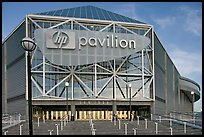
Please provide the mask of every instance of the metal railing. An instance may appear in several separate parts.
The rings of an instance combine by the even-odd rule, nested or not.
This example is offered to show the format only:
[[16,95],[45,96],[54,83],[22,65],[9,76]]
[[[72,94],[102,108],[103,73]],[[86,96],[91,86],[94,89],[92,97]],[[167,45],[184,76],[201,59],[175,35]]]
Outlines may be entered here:
[[25,121],[25,116],[23,116],[19,113],[16,113],[12,115],[8,114],[2,114],[2,130],[5,130],[11,127],[21,123],[21,122],[25,122],[26,120]]

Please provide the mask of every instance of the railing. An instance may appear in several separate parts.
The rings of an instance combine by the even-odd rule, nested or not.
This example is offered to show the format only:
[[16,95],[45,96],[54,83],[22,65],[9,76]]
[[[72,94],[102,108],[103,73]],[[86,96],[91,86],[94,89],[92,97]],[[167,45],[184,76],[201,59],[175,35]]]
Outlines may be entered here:
[[22,123],[20,122],[25,122],[26,120],[25,121],[25,116],[23,116],[19,113],[16,113],[12,115],[8,114],[2,114],[2,130],[4,130],[8,129],[8,128],[16,125]]
[[[200,129],[202,129],[202,124],[201,125],[196,124],[195,116],[193,120],[192,118],[192,115],[184,113],[180,113],[176,112],[172,113],[173,112],[169,113],[168,115],[150,114],[150,119],[154,121],[159,121],[161,124],[162,119],[163,120],[169,121],[170,127],[172,126],[173,122],[181,124],[185,124],[192,127]],[[183,114],[184,115],[186,116],[184,120],[184,118]],[[179,114],[180,115],[175,115],[175,114]],[[202,121],[201,119],[201,124],[202,122]],[[191,119],[190,117],[191,115]]]

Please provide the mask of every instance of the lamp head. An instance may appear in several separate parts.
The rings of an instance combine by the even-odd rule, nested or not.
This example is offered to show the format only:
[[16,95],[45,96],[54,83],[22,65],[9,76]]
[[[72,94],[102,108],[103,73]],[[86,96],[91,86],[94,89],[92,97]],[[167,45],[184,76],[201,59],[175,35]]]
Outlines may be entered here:
[[22,39],[21,44],[24,50],[31,52],[36,48],[36,43],[33,41],[34,40],[28,37],[26,37]]
[[69,86],[69,82],[65,82],[65,86],[68,87]]

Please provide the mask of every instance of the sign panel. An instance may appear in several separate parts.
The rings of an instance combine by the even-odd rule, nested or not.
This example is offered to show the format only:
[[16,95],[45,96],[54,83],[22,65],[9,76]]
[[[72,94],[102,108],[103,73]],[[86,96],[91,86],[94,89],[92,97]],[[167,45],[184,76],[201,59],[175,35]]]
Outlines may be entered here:
[[53,63],[59,65],[79,65],[88,64],[110,60],[118,58],[132,54],[137,52],[147,47],[150,43],[150,39],[147,37],[141,35],[133,34],[116,33],[95,31],[77,30],[53,29],[37,29],[34,33],[37,45],[48,60]]

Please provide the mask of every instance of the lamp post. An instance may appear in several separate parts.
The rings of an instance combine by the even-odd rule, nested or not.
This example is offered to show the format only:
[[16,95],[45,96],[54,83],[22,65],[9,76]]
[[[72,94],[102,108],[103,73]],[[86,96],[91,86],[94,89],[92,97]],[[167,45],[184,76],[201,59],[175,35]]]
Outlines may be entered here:
[[129,84],[129,97],[130,95],[129,100],[130,112],[130,119],[129,119],[131,122],[132,116],[131,103],[131,84]]
[[192,99],[192,117],[194,120],[194,93],[195,92],[191,91]]
[[68,112],[68,89],[69,83],[67,82],[65,82],[66,92],[67,93],[66,96],[66,103],[67,115],[67,120],[69,118],[68,115],[69,117]]
[[31,38],[27,37],[26,37],[22,39],[21,44],[23,48],[23,49],[27,51],[27,66],[28,82],[28,99],[29,115],[29,134],[32,135],[33,135],[32,119],[32,90],[31,75],[31,59],[30,61],[31,52],[36,48],[36,44]]

